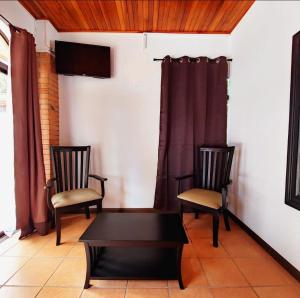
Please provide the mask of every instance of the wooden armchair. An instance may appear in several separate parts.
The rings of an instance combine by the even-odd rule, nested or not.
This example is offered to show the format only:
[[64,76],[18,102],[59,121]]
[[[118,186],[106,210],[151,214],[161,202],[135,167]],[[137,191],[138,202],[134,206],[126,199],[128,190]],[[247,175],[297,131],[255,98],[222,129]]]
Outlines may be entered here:
[[[97,206],[97,213],[101,212],[102,208],[102,201],[105,195],[105,190],[104,183],[107,179],[93,174],[89,174],[90,153],[91,147],[89,146],[51,146],[51,158],[53,163],[54,177],[49,180],[46,185],[48,206],[52,213],[52,222],[55,218],[56,234],[56,245],[60,245],[61,233],[61,217],[64,212],[76,211],[80,209],[85,209],[86,218],[90,218],[90,212],[89,207],[95,205]],[[88,188],[88,182],[89,178],[93,178],[99,181],[101,188],[101,194],[90,188]],[[53,190],[55,194],[53,195]]]
[[[218,238],[219,216],[222,212],[223,213],[226,230],[230,231],[230,226],[228,217],[227,208],[228,204],[227,199],[227,187],[230,183],[230,179],[229,179],[233,155],[234,153],[234,147],[215,148],[199,147],[196,165],[197,173],[176,177],[178,184],[178,195],[181,219],[183,215],[183,205],[194,209],[212,213],[213,219],[213,246],[218,248]],[[186,191],[182,192],[182,181],[185,179],[193,179],[193,188]],[[196,218],[198,217],[198,213],[196,213]]]

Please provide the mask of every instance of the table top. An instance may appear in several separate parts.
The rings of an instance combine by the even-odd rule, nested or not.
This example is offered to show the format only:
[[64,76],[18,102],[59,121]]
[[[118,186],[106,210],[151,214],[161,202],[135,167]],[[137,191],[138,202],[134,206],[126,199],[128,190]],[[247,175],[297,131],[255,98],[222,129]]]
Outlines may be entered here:
[[99,214],[98,214],[96,218],[83,234],[79,240],[83,242],[93,243],[100,242],[113,244],[113,242],[136,242],[145,243],[162,242],[166,244],[182,243],[189,243],[179,216],[178,214],[162,213],[114,213],[104,212]]

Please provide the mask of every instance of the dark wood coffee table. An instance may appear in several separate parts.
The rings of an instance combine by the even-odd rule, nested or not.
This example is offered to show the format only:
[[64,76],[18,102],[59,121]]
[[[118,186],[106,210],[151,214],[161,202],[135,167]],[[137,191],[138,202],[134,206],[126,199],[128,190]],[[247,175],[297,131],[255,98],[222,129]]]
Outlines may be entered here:
[[184,287],[181,274],[181,261],[183,246],[188,240],[178,214],[144,213],[100,213],[80,238],[80,242],[84,242],[86,254],[87,265],[86,278],[84,288],[88,288],[90,279],[177,279],[182,290]]

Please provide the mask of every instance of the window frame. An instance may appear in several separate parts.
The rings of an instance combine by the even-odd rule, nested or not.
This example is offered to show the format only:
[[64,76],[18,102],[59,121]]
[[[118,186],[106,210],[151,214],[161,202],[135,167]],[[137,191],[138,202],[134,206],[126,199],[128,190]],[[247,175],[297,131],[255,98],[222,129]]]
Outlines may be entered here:
[[297,184],[300,185],[300,176],[297,182],[297,169],[300,165],[298,162],[300,163],[299,153],[298,152],[300,149],[299,145],[300,137],[300,131],[299,127],[300,123],[300,31],[293,36],[292,52],[291,73],[290,102],[289,123],[288,145],[287,156],[286,181],[285,203],[290,206],[296,209],[300,210],[300,194],[297,195],[296,188],[297,190]]
[[[0,61],[0,72],[1,72],[7,75],[8,73],[8,66],[7,64]],[[2,37],[9,47],[9,41],[7,37],[1,29],[0,28],[0,33],[1,39]]]

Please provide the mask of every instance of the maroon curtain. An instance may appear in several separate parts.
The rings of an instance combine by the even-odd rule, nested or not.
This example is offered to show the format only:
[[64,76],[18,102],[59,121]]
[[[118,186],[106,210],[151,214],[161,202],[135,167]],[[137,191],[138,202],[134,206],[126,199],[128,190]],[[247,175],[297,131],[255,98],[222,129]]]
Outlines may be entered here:
[[222,57],[212,60],[205,57],[194,58],[184,57],[177,59],[172,59],[168,56],[163,59],[162,66],[161,89],[160,134],[159,138],[158,165],[155,196],[154,208],[166,210],[177,210],[177,199],[176,201],[177,188],[174,176],[189,174],[193,173],[194,167],[194,153],[197,145],[226,145],[227,115],[227,76],[228,68],[226,58]]
[[14,136],[14,160],[15,182],[16,218],[17,229],[21,229],[21,238],[31,233],[36,229],[40,235],[46,234],[48,230],[47,209],[46,201],[44,197],[45,174],[43,158],[40,117],[40,112],[38,96],[37,70],[35,44],[34,37],[25,30],[21,29],[17,30],[11,26],[11,73],[13,114]]

